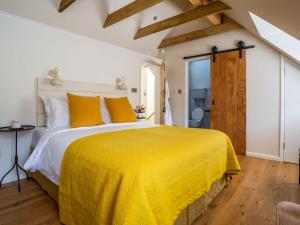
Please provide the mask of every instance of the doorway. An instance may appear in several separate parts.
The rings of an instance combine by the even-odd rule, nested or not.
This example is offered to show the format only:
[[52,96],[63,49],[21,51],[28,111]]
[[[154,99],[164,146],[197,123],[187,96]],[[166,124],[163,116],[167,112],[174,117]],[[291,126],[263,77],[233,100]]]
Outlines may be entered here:
[[284,102],[283,106],[284,106],[284,133],[283,156],[283,160],[286,162],[295,163],[299,163],[298,150],[300,147],[300,140],[299,136],[300,132],[300,97],[299,99],[300,93],[300,66],[286,60],[284,60],[284,83],[283,88]]
[[140,104],[144,106],[145,106],[145,119],[149,122],[160,124],[160,67],[161,66],[150,63],[145,63],[142,65],[141,72],[141,89]]
[[[230,51],[221,52],[215,55],[211,55],[210,58],[199,58],[196,60],[190,61],[186,61],[186,88],[185,121],[185,126],[191,127],[191,119],[194,120],[198,118],[201,119],[201,113],[197,112],[193,114],[192,104],[195,104],[194,109],[205,112],[208,114],[203,113],[203,117],[200,124],[203,124],[192,127],[209,128],[221,131],[228,135],[237,154],[245,155],[246,151],[246,50],[238,51],[234,50]],[[210,80],[210,82],[206,81],[201,83],[209,83],[208,85],[195,88],[198,90],[193,90],[194,85],[198,85],[195,79],[190,78],[190,73],[192,75],[191,66],[195,61],[199,61],[199,66],[201,62],[208,74],[205,78]],[[210,122],[205,124],[202,120],[206,120]],[[196,91],[196,95],[192,93]],[[201,74],[205,74],[203,71]]]
[[210,128],[210,121],[211,99],[211,85],[210,58],[203,58],[205,59],[200,59],[188,62],[188,127],[197,128]]

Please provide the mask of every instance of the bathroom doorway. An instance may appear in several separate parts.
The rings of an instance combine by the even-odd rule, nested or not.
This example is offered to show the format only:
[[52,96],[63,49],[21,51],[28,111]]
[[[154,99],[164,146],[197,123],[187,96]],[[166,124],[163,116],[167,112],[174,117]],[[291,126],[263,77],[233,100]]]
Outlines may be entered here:
[[160,123],[160,70],[160,66],[150,63],[145,63],[142,65],[141,72],[141,91],[140,104],[144,106],[145,106],[145,119],[146,121],[158,124]]
[[206,58],[202,59],[194,60],[188,62],[188,106],[188,127],[197,128],[210,128],[211,99],[211,71],[210,58]]

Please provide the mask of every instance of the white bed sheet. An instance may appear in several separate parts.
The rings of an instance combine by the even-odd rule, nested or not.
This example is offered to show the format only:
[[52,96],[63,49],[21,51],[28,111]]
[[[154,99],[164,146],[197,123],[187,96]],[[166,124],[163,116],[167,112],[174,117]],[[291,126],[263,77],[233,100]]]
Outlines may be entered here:
[[34,130],[32,138],[31,147],[35,148],[38,142],[43,135],[49,131],[49,129],[45,127],[36,127]]
[[63,156],[69,144],[78,139],[87,136],[95,134],[121,130],[140,128],[144,128],[158,126],[154,124],[146,122],[136,122],[132,123],[115,123],[102,125],[98,126],[88,127],[84,127],[72,129],[68,128],[57,128],[52,130],[48,130],[42,134],[37,143],[34,150],[29,158],[26,162],[24,166],[25,169],[34,172],[38,171],[40,172],[54,183],[57,185],[59,185],[60,172]]

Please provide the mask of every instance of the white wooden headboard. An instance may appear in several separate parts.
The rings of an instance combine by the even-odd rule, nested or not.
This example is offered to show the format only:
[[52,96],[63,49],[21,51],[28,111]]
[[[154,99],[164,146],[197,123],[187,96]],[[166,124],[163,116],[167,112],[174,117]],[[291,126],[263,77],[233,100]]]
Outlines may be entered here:
[[43,103],[40,96],[48,96],[55,97],[59,99],[66,99],[66,93],[69,92],[74,93],[80,95],[96,96],[111,97],[119,97],[128,96],[128,90],[122,90],[116,89],[114,84],[109,84],[89,82],[75,81],[63,80],[63,85],[54,85],[56,86],[50,84],[49,79],[45,78],[37,78],[37,98],[36,105],[37,103],[36,110],[36,126],[41,127],[46,125],[46,115]]

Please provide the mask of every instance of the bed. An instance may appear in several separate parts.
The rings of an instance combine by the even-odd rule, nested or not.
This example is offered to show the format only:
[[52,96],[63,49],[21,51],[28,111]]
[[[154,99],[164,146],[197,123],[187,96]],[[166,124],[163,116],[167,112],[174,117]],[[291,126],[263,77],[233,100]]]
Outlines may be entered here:
[[[165,224],[190,225],[205,211],[208,205],[228,183],[228,177],[238,172],[239,166],[230,141],[226,136],[220,132],[209,130],[191,129],[160,126],[144,122],[135,122],[133,123],[111,124],[90,127],[54,129],[39,128],[34,135],[34,150],[25,165],[26,169],[30,171],[30,176],[39,183],[44,190],[59,204],[61,221],[67,224],[110,224],[132,224]],[[113,178],[123,180],[126,175],[121,165],[127,163],[133,173],[129,175],[130,179],[136,176],[136,171],[143,176],[143,188],[135,188],[140,185],[131,186],[137,194],[131,196],[130,201],[134,207],[129,207],[124,202],[124,195],[118,195],[118,199],[100,198],[111,183],[106,181],[101,173],[110,174],[114,172]],[[193,173],[189,174],[189,183],[186,184],[176,177],[186,173],[193,168]],[[96,203],[89,207],[81,208],[70,208],[71,202],[77,202],[76,206],[92,202],[96,198]],[[109,189],[107,196],[115,196],[111,193],[122,192],[122,184]],[[90,166],[85,166],[104,161],[107,156],[108,160],[98,170]],[[154,147],[148,155],[138,149],[144,146]],[[165,192],[171,187],[176,187],[175,182],[186,191],[173,191]],[[93,190],[94,185],[88,185],[92,182],[99,184],[105,180],[106,187],[99,185],[99,189]],[[200,137],[197,145],[191,144],[195,141],[187,141],[189,136]],[[97,153],[98,149],[107,149],[106,153],[101,150],[99,158],[85,156]],[[77,211],[71,220],[64,214],[68,211]],[[131,143],[138,135],[140,139],[140,145]],[[206,149],[201,154],[196,151],[196,147]],[[146,201],[142,201],[135,196],[147,196]],[[91,212],[100,212],[93,216],[87,208],[96,208]],[[192,187],[201,182],[205,184],[197,189]],[[176,173],[176,168],[175,164],[181,165],[181,170]],[[127,152],[121,151],[123,148],[130,152],[131,156],[126,158]],[[195,164],[195,156],[204,159]],[[176,198],[182,198],[182,203],[176,205]],[[113,206],[117,210],[110,216],[107,210],[114,212]],[[168,196],[165,201],[159,201],[164,195]],[[139,218],[132,214],[133,211],[138,212]],[[64,88],[60,87],[59,93],[64,93]],[[38,95],[46,90],[38,89]],[[38,115],[37,118],[42,121],[43,115]],[[132,167],[130,162],[134,162],[138,166]],[[207,177],[211,178],[205,183],[204,181]],[[125,199],[130,192],[126,191]],[[44,122],[36,122],[41,126]],[[96,216],[97,220],[89,219]],[[201,174],[196,165],[202,170]],[[124,93],[114,93],[117,94],[124,95]],[[158,176],[157,171],[162,173]],[[54,92],[57,97],[56,88]],[[139,194],[146,191],[146,194]],[[38,114],[43,112],[38,110]],[[138,161],[135,157],[140,157]],[[166,218],[170,215],[170,220]],[[77,191],[72,193],[73,189]]]

